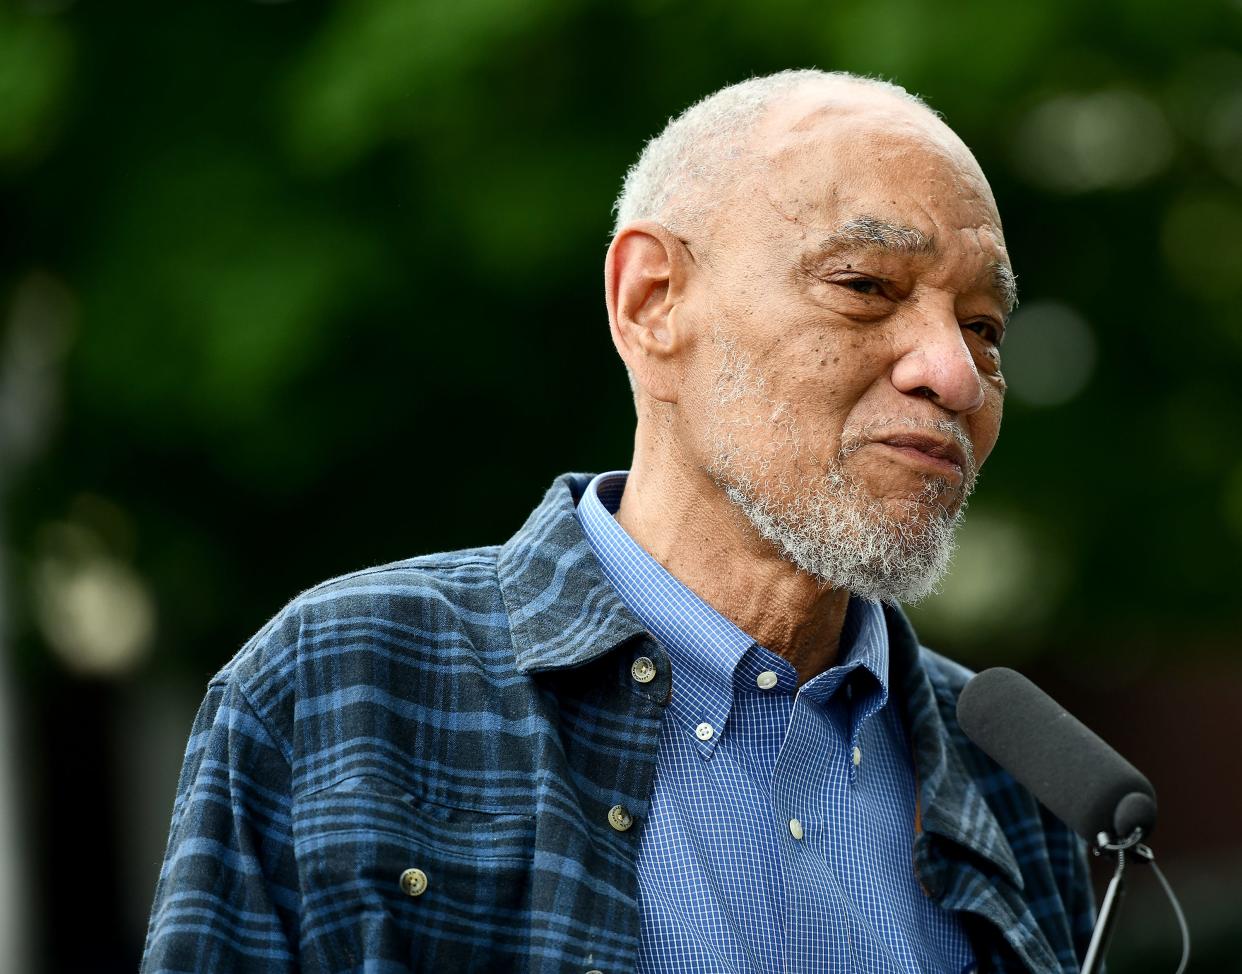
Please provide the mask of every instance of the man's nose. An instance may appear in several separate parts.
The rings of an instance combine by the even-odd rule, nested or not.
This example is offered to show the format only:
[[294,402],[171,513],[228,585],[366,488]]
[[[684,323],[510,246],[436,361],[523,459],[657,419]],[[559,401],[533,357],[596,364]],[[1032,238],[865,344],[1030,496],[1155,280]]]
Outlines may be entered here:
[[939,312],[908,324],[909,332],[906,342],[900,343],[901,354],[891,372],[891,381],[900,392],[929,399],[947,411],[966,414],[973,413],[983,405],[985,395],[984,386],[955,314]]

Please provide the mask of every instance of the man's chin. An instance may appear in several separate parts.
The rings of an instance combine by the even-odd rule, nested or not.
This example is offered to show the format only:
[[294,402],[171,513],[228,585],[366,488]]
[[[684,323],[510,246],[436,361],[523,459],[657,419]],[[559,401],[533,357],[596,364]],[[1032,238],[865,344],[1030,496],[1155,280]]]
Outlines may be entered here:
[[825,490],[806,490],[793,505],[778,503],[755,492],[750,482],[730,482],[721,480],[726,494],[763,538],[774,544],[783,558],[824,585],[848,590],[866,599],[888,602],[915,602],[931,593],[947,568],[958,515],[949,512],[936,498],[907,497],[882,502],[856,487],[837,495]]
[[886,518],[897,524],[917,525],[956,519],[966,503],[962,489],[947,486],[940,490],[929,490],[903,497],[887,497],[877,501]]
[[937,506],[952,515],[961,509],[971,489],[962,478],[948,478],[902,468],[876,470],[870,467],[850,467],[848,460],[838,469],[844,481],[856,495],[881,505],[890,506],[895,510],[919,506]]

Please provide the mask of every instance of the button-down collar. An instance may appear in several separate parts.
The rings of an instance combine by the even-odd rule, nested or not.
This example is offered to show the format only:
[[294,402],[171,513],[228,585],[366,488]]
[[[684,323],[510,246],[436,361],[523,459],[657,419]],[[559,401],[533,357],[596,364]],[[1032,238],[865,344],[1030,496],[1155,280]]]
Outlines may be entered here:
[[852,745],[856,747],[863,728],[869,718],[887,705],[889,693],[889,644],[887,627],[882,608],[878,604],[852,597],[842,629],[839,644],[845,655],[842,662],[817,675],[806,683],[800,692],[823,708],[827,708],[830,700],[840,693],[850,702],[836,710],[848,716],[847,735]]
[[612,515],[619,507],[628,472],[616,471],[599,475],[589,484],[577,506],[578,517],[606,575],[622,600],[669,653],[673,676],[673,694],[668,713],[696,743],[702,755],[709,758],[718,744],[732,708],[735,669],[754,644],[754,640],[670,574],[624,530]]

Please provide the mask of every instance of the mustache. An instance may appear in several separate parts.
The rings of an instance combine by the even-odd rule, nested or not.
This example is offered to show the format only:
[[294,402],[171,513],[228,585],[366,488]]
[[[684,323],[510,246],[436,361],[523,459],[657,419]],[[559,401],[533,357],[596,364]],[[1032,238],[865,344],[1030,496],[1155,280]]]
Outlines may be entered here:
[[902,427],[912,430],[939,434],[952,440],[961,449],[964,459],[963,479],[967,490],[974,484],[978,473],[978,467],[972,443],[965,431],[958,423],[951,420],[921,420],[909,417],[893,417],[868,422],[860,426],[848,427],[842,431],[841,445],[837,459],[842,461],[869,443],[876,432]]

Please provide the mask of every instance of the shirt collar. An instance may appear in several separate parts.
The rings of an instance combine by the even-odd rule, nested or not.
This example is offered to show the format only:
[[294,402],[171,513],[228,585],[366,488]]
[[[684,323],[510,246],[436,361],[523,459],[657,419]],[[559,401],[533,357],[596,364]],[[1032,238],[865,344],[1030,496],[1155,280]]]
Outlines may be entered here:
[[497,551],[497,575],[510,629],[518,673],[533,673],[573,668],[597,659],[626,641],[644,633],[644,626],[616,595],[575,516],[575,504],[591,479],[591,475],[570,473],[557,478],[520,530]]
[[668,652],[673,668],[673,698],[669,712],[695,739],[705,757],[714,750],[732,708],[734,670],[755,641],[673,576],[623,529],[613,515],[618,508],[629,472],[615,471],[598,475],[586,488],[578,505],[578,518],[608,580],[612,583],[621,599]]
[[[859,727],[872,714],[887,705],[889,690],[889,647],[888,630],[882,607],[877,603],[851,596],[838,644],[845,654],[841,662],[809,680],[801,691],[823,706],[847,681],[851,682],[853,691],[863,695],[863,706],[855,721]],[[858,670],[868,673],[870,678],[865,682],[854,675]]]

